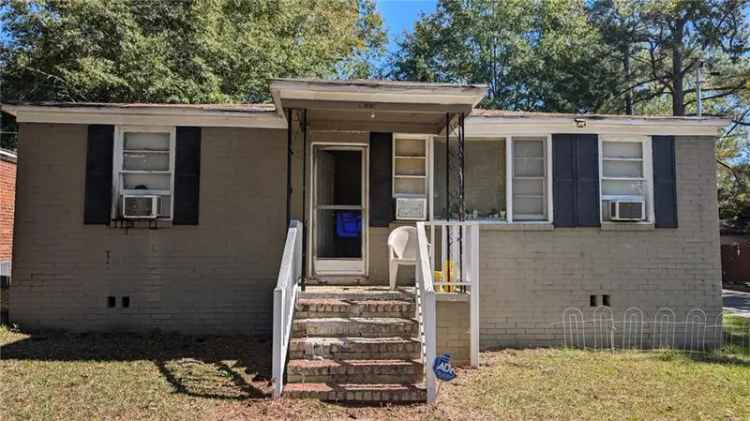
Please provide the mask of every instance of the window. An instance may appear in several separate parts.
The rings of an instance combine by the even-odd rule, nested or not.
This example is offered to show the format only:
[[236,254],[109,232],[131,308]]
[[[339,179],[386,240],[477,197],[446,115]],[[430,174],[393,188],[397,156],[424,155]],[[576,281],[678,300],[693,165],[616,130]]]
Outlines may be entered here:
[[622,138],[604,137],[600,143],[600,172],[601,180],[600,185],[601,199],[602,221],[649,221],[649,210],[651,201],[650,152],[650,139],[646,137]]
[[506,195],[505,191],[506,177],[506,154],[505,139],[467,139],[464,148],[464,188],[466,212],[466,219],[486,221],[506,221]]
[[[467,220],[490,222],[552,222],[551,181],[551,136],[543,136],[519,136],[466,138],[464,146],[464,201]],[[446,207],[447,152],[444,138],[435,137],[433,141],[433,176],[431,181],[433,214],[435,219],[447,219]],[[451,142],[457,142],[456,138],[451,138]]]
[[174,167],[175,133],[174,128],[140,128],[118,127],[116,133],[113,180],[115,187],[116,196],[113,201],[116,206],[113,217],[118,218],[122,216],[122,201],[124,195],[149,196],[158,196],[158,218],[163,219],[171,219],[174,187]]
[[511,168],[512,186],[511,191],[512,221],[544,221],[548,220],[547,146],[548,138],[540,137],[513,137],[511,141],[512,157]]

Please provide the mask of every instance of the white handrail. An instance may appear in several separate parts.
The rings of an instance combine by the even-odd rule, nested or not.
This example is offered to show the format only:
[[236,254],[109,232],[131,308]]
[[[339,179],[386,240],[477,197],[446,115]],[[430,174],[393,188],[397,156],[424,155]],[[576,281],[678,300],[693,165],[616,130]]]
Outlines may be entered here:
[[290,224],[287,235],[277,282],[274,292],[272,371],[273,399],[279,399],[283,390],[283,378],[296,300],[302,274],[302,237],[303,223],[294,219]]
[[436,312],[435,293],[433,283],[433,275],[430,263],[430,257],[424,222],[417,222],[417,263],[415,273],[419,317],[421,326],[422,354],[428,403],[434,402],[437,396],[437,385],[435,375],[432,368],[436,354]]

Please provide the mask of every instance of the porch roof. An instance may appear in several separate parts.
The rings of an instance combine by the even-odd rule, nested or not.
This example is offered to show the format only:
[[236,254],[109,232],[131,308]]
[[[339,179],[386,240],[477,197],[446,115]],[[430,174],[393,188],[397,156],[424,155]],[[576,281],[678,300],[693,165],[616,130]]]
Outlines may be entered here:
[[371,80],[330,81],[310,79],[276,79],[271,82],[271,92],[277,108],[280,112],[285,109],[303,109],[308,111],[308,119],[312,129],[322,129],[380,131],[433,134],[440,133],[446,126],[446,115],[462,113],[469,115],[475,106],[486,94],[486,85],[460,85]]

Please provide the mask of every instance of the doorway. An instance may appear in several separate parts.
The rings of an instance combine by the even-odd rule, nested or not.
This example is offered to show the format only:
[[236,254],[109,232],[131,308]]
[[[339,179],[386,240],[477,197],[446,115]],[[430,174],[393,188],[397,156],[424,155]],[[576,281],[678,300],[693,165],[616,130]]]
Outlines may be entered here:
[[313,145],[312,237],[311,239],[313,267],[313,275],[367,275],[367,228],[368,224],[367,193],[367,151],[366,146]]

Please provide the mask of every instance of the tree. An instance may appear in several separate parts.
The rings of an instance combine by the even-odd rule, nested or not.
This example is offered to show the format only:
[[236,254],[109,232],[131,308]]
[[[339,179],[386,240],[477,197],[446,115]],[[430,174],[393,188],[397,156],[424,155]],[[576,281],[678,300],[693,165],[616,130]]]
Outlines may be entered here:
[[399,49],[390,61],[392,69],[390,76],[395,79],[440,82],[486,83],[489,88],[483,106],[495,108],[550,111],[596,111],[604,100],[613,94],[608,88],[617,74],[601,64],[600,57],[607,54],[599,33],[587,22],[586,10],[582,2],[575,0],[549,0],[528,2],[524,0],[455,2],[450,0],[440,0],[435,13],[424,16],[417,22],[414,32],[400,40]]
[[381,20],[371,0],[313,0],[305,2],[286,0],[141,1],[137,0],[37,1],[4,1],[0,16],[5,33],[0,54],[0,71],[4,100],[40,101],[45,100],[125,102],[210,102],[265,101],[269,99],[268,80],[277,77],[363,77],[370,69],[366,60],[383,49],[385,38]]
[[[631,107],[635,103],[645,103],[647,107],[653,107],[648,103],[666,96],[671,98],[671,113],[679,117],[696,108],[696,72],[705,62],[708,71],[705,75],[704,101],[736,95],[746,88],[750,75],[750,69],[747,16],[748,0],[648,0],[596,0],[588,7],[593,23],[604,35],[603,40],[613,48],[623,51],[624,64],[621,93],[630,96],[633,88],[637,89],[638,97],[629,103]],[[631,72],[629,60],[635,61]],[[628,102],[626,98],[626,113],[628,110]]]

